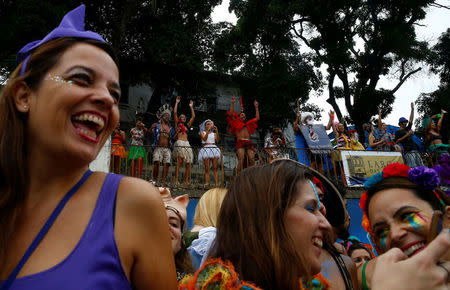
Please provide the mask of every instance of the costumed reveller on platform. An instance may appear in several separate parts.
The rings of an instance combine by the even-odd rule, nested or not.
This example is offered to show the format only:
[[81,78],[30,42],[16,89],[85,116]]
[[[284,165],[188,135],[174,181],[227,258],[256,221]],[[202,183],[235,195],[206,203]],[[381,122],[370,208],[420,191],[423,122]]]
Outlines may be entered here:
[[412,137],[413,134],[412,127],[414,116],[414,103],[411,103],[411,110],[409,119],[409,123],[406,118],[402,117],[399,120],[399,125],[400,129],[395,132],[395,143],[400,144],[403,148],[403,154],[405,162],[408,166],[414,167],[423,165],[423,163],[420,154],[419,154],[417,146]]
[[336,122],[332,122],[332,126],[335,138],[336,144],[335,149],[344,150],[352,150],[351,146],[346,127],[343,123]]
[[264,145],[264,150],[268,155],[268,161],[269,163],[274,159],[283,157],[282,148],[280,148],[286,144],[283,132],[280,128],[274,128],[270,136],[266,138]]
[[163,164],[162,183],[165,183],[168,174],[169,166],[171,162],[171,148],[173,143],[173,139],[175,135],[175,129],[170,126],[170,121],[172,109],[167,103],[158,109],[157,116],[161,122],[152,124],[151,129],[151,135],[153,139],[152,147],[154,148],[153,157],[153,164],[152,173],[153,181],[157,182],[159,175],[159,167],[162,162]]
[[349,131],[350,145],[352,150],[365,150],[364,146],[359,142],[359,137],[357,131],[354,129],[353,129]]
[[113,137],[111,143],[112,143],[111,148],[111,168],[114,173],[118,174],[120,173],[121,161],[125,159],[126,159],[126,151],[123,145],[124,144],[126,143],[126,136],[124,131],[120,130],[120,124],[119,122],[113,133]]
[[227,113],[227,119],[229,127],[229,132],[236,136],[236,151],[238,158],[238,163],[237,174],[244,168],[244,159],[246,159],[248,166],[254,166],[255,149],[253,144],[250,138],[252,134],[254,134],[257,128],[257,122],[260,118],[259,109],[258,110],[259,105],[257,101],[254,101],[255,113],[255,118],[247,121],[242,101],[242,96],[240,99],[241,107],[241,111],[238,115],[234,110],[234,104],[237,98],[233,96],[231,100],[229,111]]
[[0,96],[0,289],[6,290],[32,289],[36,290],[63,289],[69,290],[90,289],[176,289],[177,285],[174,260],[163,202],[157,189],[147,181],[115,174],[89,171],[89,165],[96,157],[119,122],[119,102],[121,94],[117,61],[112,49],[99,34],[84,29],[85,5],[81,5],[66,14],[59,25],[42,39],[26,44],[17,55],[17,67],[11,74]]
[[187,219],[187,213],[186,209],[189,202],[189,196],[186,194],[172,198],[169,188],[159,187],[160,194],[165,206],[169,226],[172,248],[175,259],[175,263],[177,276],[177,280],[180,281],[185,275],[193,273],[194,269],[192,265],[190,254],[182,238],[182,236],[186,229]]
[[199,133],[203,146],[200,150],[198,156],[198,161],[199,163],[203,162],[205,169],[205,184],[209,186],[210,174],[210,167],[212,166],[213,170],[213,174],[216,186],[219,182],[218,171],[218,167],[221,157],[221,153],[220,149],[216,146],[216,142],[219,142],[219,135],[217,127],[214,124],[212,120],[207,119],[200,124],[200,129]]
[[142,118],[138,117],[136,121],[136,126],[130,130],[131,138],[131,144],[128,157],[128,160],[131,160],[131,167],[130,165],[131,174],[129,174],[133,177],[141,178],[144,163],[147,163],[146,151],[144,147],[144,142],[145,134],[147,134],[148,130],[143,122]]
[[[363,228],[369,233],[378,253],[383,254],[391,249],[396,248],[401,259],[412,259],[423,254],[432,245],[428,245],[435,235],[433,228],[433,216],[442,217],[441,227],[448,230],[450,223],[450,198],[438,188],[440,182],[437,173],[432,169],[422,166],[412,168],[400,163],[392,163],[385,167],[383,171],[372,176],[364,184],[366,190],[360,200],[360,206],[363,211]],[[435,261],[426,264],[430,269],[419,269],[423,271],[441,271],[447,283],[448,273],[444,272],[443,266],[447,272],[450,268],[449,255],[450,243],[439,250],[440,254],[435,257]],[[366,263],[359,271],[359,280],[364,290],[372,285],[372,273],[379,258],[375,258]],[[439,284],[439,275],[435,276],[433,283]],[[432,289],[432,283],[422,289]]]
[[378,133],[379,139],[383,141],[381,150],[386,151],[396,151],[401,152],[402,150],[400,146],[396,144],[395,143],[395,137],[392,133],[388,132],[388,129],[386,123],[382,122],[381,113],[381,108],[378,108]]
[[[425,132],[426,142],[428,146],[429,151],[432,152],[438,153],[438,159],[440,154],[449,154],[449,144],[443,144],[443,138],[440,134],[441,127],[443,122],[444,114],[447,113],[445,110],[441,110],[441,114],[434,115],[430,117],[424,119],[423,123],[425,128]],[[435,119],[440,118],[436,125]]]
[[[303,137],[302,130],[304,125],[308,130],[310,135],[315,134],[317,137],[317,133],[316,133],[311,129],[314,124],[314,115],[310,112],[304,112],[300,113],[299,103],[297,103],[297,116],[296,120],[293,125],[293,129],[296,136],[296,144],[299,150],[297,150],[298,157],[298,161],[303,164],[310,166],[322,172],[323,172],[323,165],[322,159],[320,155],[313,155],[309,152],[307,152],[308,146],[304,136]],[[329,115],[329,123],[325,126],[325,131],[331,128],[334,117],[334,112],[330,110]]]
[[186,162],[185,169],[185,179],[184,183],[188,184],[190,176],[191,165],[193,161],[193,153],[192,149],[188,140],[188,134],[195,118],[195,113],[193,107],[193,103],[192,99],[189,103],[191,114],[190,120],[186,124],[186,115],[182,114],[178,117],[177,113],[178,105],[181,101],[181,97],[179,95],[176,99],[174,110],[174,120],[176,128],[176,133],[175,137],[177,140],[174,145],[174,150],[173,155],[177,160],[175,172],[175,182],[178,182],[178,178],[179,170],[183,162]]
[[375,128],[371,123],[369,126],[370,133],[368,137],[369,145],[371,149],[375,151],[379,151],[383,150],[383,146],[385,142],[384,140],[380,140],[376,138],[375,133]]

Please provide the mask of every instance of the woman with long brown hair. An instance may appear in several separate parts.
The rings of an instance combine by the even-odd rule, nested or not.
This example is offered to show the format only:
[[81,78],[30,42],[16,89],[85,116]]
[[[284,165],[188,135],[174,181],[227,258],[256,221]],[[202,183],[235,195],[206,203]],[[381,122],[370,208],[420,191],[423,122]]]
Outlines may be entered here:
[[[319,259],[323,236],[330,229],[330,225],[320,211],[321,205],[313,186],[309,180],[307,171],[299,163],[287,160],[277,160],[269,164],[248,168],[241,172],[235,179],[223,201],[217,225],[217,237],[210,257],[193,277],[182,286],[193,290],[192,285],[205,286],[209,281],[198,274],[204,271],[213,275],[218,271],[225,271],[230,277],[224,275],[220,285],[224,287],[227,282],[237,280],[239,284],[233,286],[251,285],[255,288],[270,289],[300,289],[301,285],[300,277],[309,278],[320,271],[321,266]],[[235,277],[237,272],[239,278]]]
[[84,30],[84,4],[68,13],[62,20],[61,24],[43,39],[26,45],[18,54],[18,66],[12,74],[0,97],[0,273],[1,289],[123,289],[176,288],[174,260],[170,246],[167,218],[158,191],[147,182],[132,178],[123,178],[119,175],[91,172],[88,168],[118,123],[119,117],[118,103],[120,97],[119,74],[114,55],[109,45],[96,33]]

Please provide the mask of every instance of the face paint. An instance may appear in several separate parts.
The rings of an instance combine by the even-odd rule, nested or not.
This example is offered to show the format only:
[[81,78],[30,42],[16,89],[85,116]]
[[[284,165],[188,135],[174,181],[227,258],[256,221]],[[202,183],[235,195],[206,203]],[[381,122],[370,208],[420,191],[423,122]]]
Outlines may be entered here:
[[411,228],[417,231],[424,227],[426,223],[426,220],[419,214],[421,213],[408,213],[405,218],[406,220],[409,224]]
[[383,252],[387,250],[387,238],[389,234],[389,230],[385,229],[379,234],[378,235],[377,240],[378,238],[378,244],[380,248]]
[[312,187],[316,196],[318,207],[319,211],[321,209],[321,205],[319,197],[315,186],[312,182],[313,181],[309,180],[308,181]]
[[45,80],[51,80],[57,82],[66,84],[70,86],[72,86],[72,80],[66,81],[63,77],[56,75],[50,74],[45,77]]

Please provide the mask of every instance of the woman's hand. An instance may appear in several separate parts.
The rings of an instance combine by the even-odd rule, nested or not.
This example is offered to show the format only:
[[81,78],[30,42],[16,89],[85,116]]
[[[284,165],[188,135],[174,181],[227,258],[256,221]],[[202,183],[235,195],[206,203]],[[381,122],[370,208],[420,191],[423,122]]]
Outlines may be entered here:
[[444,229],[442,233],[423,250],[409,259],[399,248],[393,248],[386,253],[378,257],[373,274],[371,282],[373,290],[382,289],[398,289],[402,288],[415,289],[448,289],[449,283],[449,274],[450,262],[439,263],[439,259],[450,249],[450,236],[449,229]]
[[188,106],[192,108],[194,103],[192,102],[194,101],[190,100],[189,104],[190,105]]
[[177,96],[176,100],[176,104],[177,104],[181,101],[181,97],[179,96]]

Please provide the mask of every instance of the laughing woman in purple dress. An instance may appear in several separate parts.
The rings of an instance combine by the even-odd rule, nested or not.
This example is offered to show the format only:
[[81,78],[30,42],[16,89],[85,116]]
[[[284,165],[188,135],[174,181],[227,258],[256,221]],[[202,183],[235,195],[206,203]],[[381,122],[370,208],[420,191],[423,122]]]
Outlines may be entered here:
[[119,72],[113,53],[101,36],[93,32],[84,30],[84,4],[67,14],[59,26],[43,39],[26,45],[18,54],[18,66],[9,79],[0,96],[0,289],[176,289],[176,276],[165,211],[158,191],[148,182],[118,175],[89,171],[88,164],[93,161],[119,121],[118,101],[120,97]]

